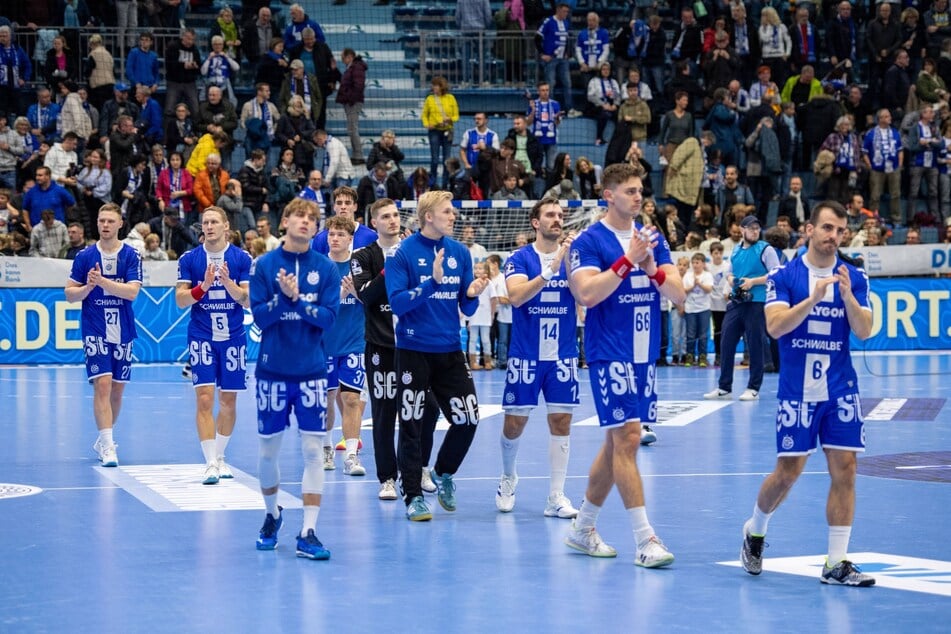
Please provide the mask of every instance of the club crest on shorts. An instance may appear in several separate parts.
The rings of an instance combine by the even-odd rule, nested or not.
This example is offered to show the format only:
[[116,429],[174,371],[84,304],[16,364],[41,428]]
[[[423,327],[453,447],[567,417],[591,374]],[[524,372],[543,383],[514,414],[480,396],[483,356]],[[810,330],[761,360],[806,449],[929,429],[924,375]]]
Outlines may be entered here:
[[320,280],[320,276],[318,271],[315,270],[308,273],[306,279],[309,284],[313,285],[317,285]]
[[90,366],[90,371],[94,374],[98,373],[99,371],[99,366],[96,364],[94,364]]
[[404,372],[401,376],[401,380],[404,385],[409,385],[412,383],[413,379],[412,373],[408,371],[404,371]]
[[446,263],[448,268],[451,269],[456,269],[458,264],[457,260],[452,256],[451,256],[447,259]]
[[374,353],[371,358],[371,363],[375,366],[381,365],[380,364],[380,356],[378,353]]
[[515,397],[514,393],[510,392],[505,395],[505,401],[510,404],[514,402],[515,401]]
[[625,420],[625,414],[622,408],[615,408],[612,413],[614,420],[619,422]]
[[793,437],[787,435],[782,438],[782,448],[787,451],[792,449],[794,445]]

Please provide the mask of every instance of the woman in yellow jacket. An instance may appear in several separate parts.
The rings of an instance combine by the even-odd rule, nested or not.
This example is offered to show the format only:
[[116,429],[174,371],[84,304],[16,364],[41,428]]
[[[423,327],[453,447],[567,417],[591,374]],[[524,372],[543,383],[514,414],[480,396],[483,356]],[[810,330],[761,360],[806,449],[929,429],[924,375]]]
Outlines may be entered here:
[[453,141],[453,126],[459,119],[459,112],[458,105],[453,95],[449,94],[449,88],[447,80],[441,76],[435,76],[432,81],[432,94],[427,97],[424,102],[422,116],[422,122],[428,133],[431,156],[430,179],[431,183],[435,183],[439,165],[443,165],[443,174],[442,185],[444,189],[448,184],[448,175],[445,169],[444,162],[449,158]]
[[195,178],[205,167],[206,158],[209,154],[216,153],[220,154],[222,150],[228,147],[229,141],[227,134],[221,131],[217,131],[207,133],[201,136],[196,144],[186,165],[186,170]]

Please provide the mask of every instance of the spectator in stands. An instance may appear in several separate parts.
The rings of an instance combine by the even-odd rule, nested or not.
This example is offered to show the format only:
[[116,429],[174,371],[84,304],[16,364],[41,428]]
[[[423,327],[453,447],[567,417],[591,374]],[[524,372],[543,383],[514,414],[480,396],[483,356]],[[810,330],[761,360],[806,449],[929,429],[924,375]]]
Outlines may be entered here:
[[152,98],[150,89],[143,85],[137,85],[135,89],[135,100],[139,107],[139,115],[135,122],[138,136],[147,146],[151,146],[162,141],[164,137],[162,123],[162,110],[158,103]]
[[951,13],[948,8],[948,0],[933,0],[930,9],[924,12],[922,17],[926,33],[928,46],[928,55],[933,58],[937,58],[941,53],[943,40],[951,37]]
[[927,56],[927,39],[923,24],[919,19],[919,13],[914,7],[908,7],[901,12],[900,18],[901,38],[902,42],[901,47],[909,53],[909,71],[913,79],[921,71],[923,59]]
[[522,189],[525,185],[526,173],[524,167],[515,157],[516,145],[514,140],[507,138],[502,141],[498,152],[490,151],[491,157],[488,192],[491,195],[503,187],[505,179],[510,175],[516,177],[516,186]]
[[778,214],[786,217],[790,224],[791,228],[795,231],[805,224],[810,206],[805,192],[803,192],[803,185],[802,178],[798,176],[791,176],[789,183],[789,192],[780,200],[780,204],[778,208]]
[[732,80],[739,76],[741,69],[741,63],[735,50],[730,47],[729,34],[725,31],[720,31],[714,36],[715,47],[703,55],[702,67],[705,80],[705,86],[709,94],[713,93],[719,88],[726,88]]
[[828,86],[820,89],[820,93],[802,106],[795,105],[797,114],[796,121],[801,132],[801,156],[803,170],[811,168],[819,147],[829,135],[833,133],[842,111],[838,101],[834,97],[834,88]]
[[303,8],[300,4],[295,3],[290,6],[289,11],[291,19],[284,31],[284,42],[286,50],[292,50],[294,46],[301,42],[303,38],[303,31],[308,28],[313,30],[317,41],[322,42],[326,41],[325,36],[319,24],[315,21],[308,17]]
[[270,210],[270,217],[273,222],[277,222],[286,203],[296,197],[305,179],[304,173],[294,160],[294,153],[292,149],[284,149],[281,153],[278,165],[271,170],[270,181],[271,194],[269,198]]
[[246,205],[243,199],[243,195],[240,183],[237,179],[229,179],[226,184],[224,190],[218,198],[216,202],[217,206],[225,210],[230,225],[241,227],[237,230],[240,236],[246,231],[254,229],[255,225],[255,221],[253,213]]
[[488,118],[485,112],[477,112],[474,116],[475,127],[466,130],[460,141],[459,158],[463,166],[484,192],[489,190],[491,178],[491,157],[500,150],[499,135],[488,127]]
[[861,142],[853,130],[853,124],[851,118],[847,116],[841,116],[837,121],[835,131],[828,136],[820,147],[820,151],[825,149],[834,155],[834,159],[832,173],[827,181],[827,198],[841,202],[849,199],[852,190],[857,187],[859,174],[864,168],[861,158]]
[[116,131],[119,118],[124,115],[130,117],[133,122],[138,118],[140,109],[137,103],[129,100],[128,95],[130,86],[122,82],[114,84],[113,98],[105,102],[100,111],[98,128],[100,144],[105,145],[114,131]]
[[792,42],[786,25],[782,23],[776,10],[771,7],[764,7],[761,13],[760,23],[758,34],[761,47],[762,62],[770,68],[772,77],[778,85],[784,84],[789,74],[788,61],[792,51]]
[[790,72],[801,72],[802,67],[806,65],[815,66],[822,56],[822,42],[817,29],[811,19],[809,8],[803,4],[797,4],[793,27],[789,30],[791,39]]
[[51,92],[48,88],[41,88],[36,91],[36,102],[30,105],[27,111],[27,118],[30,123],[33,135],[41,138],[51,145],[57,140],[57,122],[60,110],[59,104],[53,102]]
[[748,93],[750,97],[751,106],[755,107],[763,103],[771,104],[774,97],[780,96],[780,90],[774,81],[772,81],[771,70],[768,65],[760,65],[757,70],[757,80],[750,87]]
[[937,73],[937,65],[933,58],[927,57],[923,61],[922,69],[918,75],[915,85],[915,93],[920,102],[926,103],[934,105],[940,101],[947,101],[949,96],[945,82]]
[[207,155],[205,162],[205,169],[201,170],[195,177],[194,194],[199,209],[203,210],[216,204],[218,199],[224,192],[230,177],[227,171],[221,168],[221,157],[215,153]]
[[78,222],[71,222],[67,227],[67,243],[60,251],[56,257],[62,259],[73,260],[79,252],[88,246],[92,242],[85,240],[85,231],[83,225]]
[[52,181],[50,169],[44,166],[36,168],[36,185],[24,194],[22,203],[23,211],[30,217],[30,225],[34,227],[41,222],[41,212],[45,210],[52,210],[56,219],[61,222],[65,223],[68,213],[76,203],[75,198],[62,186]]
[[406,184],[402,198],[409,200],[417,201],[421,195],[431,190],[431,182],[430,175],[424,167],[419,167],[412,172]]
[[137,153],[133,155],[123,173],[113,180],[113,200],[121,205],[122,215],[129,226],[142,221],[147,221],[152,217],[150,200],[148,195],[149,185],[146,173],[148,159],[145,155]]
[[151,231],[150,235],[155,234],[160,238],[160,248],[166,251],[171,251],[169,259],[177,259],[182,253],[199,245],[198,240],[188,225],[182,222],[176,209],[167,208],[163,215],[157,216],[150,221],[149,225]]
[[860,25],[852,18],[852,6],[850,0],[842,0],[838,3],[835,17],[826,21],[825,27],[826,41],[826,49],[829,55],[830,64],[835,67],[842,63],[849,74],[850,79],[855,80],[855,70],[853,61],[858,61]]
[[472,259],[473,264],[484,261],[488,256],[488,252],[484,246],[475,241],[476,231],[475,227],[470,224],[466,224],[462,229],[460,240],[467,248]]
[[[84,75],[88,78],[89,90],[89,102],[101,113],[104,104],[112,97],[115,84],[114,63],[113,57],[103,44],[102,36],[96,32],[88,39],[89,53],[84,64]],[[99,119],[92,122],[94,126],[98,125]]]
[[696,20],[696,16],[692,6],[682,6],[680,12],[681,18],[672,36],[672,46],[670,54],[671,59],[675,61],[686,61],[690,67],[692,74],[696,74],[703,43],[702,29]]
[[926,104],[919,110],[919,121],[910,128],[908,138],[909,180],[907,222],[910,224],[916,213],[922,179],[926,183],[928,194],[928,211],[939,212],[938,195],[938,154],[944,143],[935,123],[934,106]]
[[[309,171],[313,166],[316,147],[313,141],[313,135],[316,130],[313,122],[306,112],[304,101],[300,94],[291,96],[284,113],[279,121],[275,137],[282,148],[290,148],[294,153],[294,161],[302,171]],[[303,74],[303,68],[298,71]]]
[[741,3],[730,3],[730,18],[727,22],[726,30],[729,36],[730,46],[735,50],[740,63],[739,79],[743,86],[749,86],[753,79],[753,72],[761,58],[761,49],[758,29],[751,16],[748,15],[745,5]]
[[459,159],[455,157],[451,157],[445,161],[444,172],[447,175],[448,181],[445,188],[452,193],[455,200],[472,200],[472,178]]
[[[224,148],[219,148],[219,151],[226,162],[230,163],[230,158],[233,147],[233,137],[239,123],[235,107],[231,101],[224,99],[224,91],[219,86],[210,86],[207,90],[207,100],[200,103],[198,111],[195,117],[195,124],[198,135],[202,135],[207,133],[222,132],[228,137],[228,142]],[[176,106],[176,119],[178,116],[178,106]]]
[[517,176],[513,173],[509,172],[504,175],[501,187],[494,191],[490,196],[491,200],[527,200],[528,198],[525,192],[519,187]]
[[166,83],[166,91],[165,114],[171,117],[177,104],[184,101],[193,113],[198,110],[197,80],[200,74],[201,64],[201,56],[198,48],[195,43],[196,35],[194,29],[188,28],[182,30],[179,40],[169,44],[165,53]]
[[125,75],[132,87],[139,85],[147,86],[151,93],[157,92],[160,79],[158,55],[152,50],[153,42],[153,35],[149,32],[144,32],[139,35],[139,46],[130,51],[126,60]]
[[856,131],[863,132],[874,125],[874,113],[859,85],[854,84],[849,87],[845,97],[841,102],[841,106],[845,114],[851,115],[855,123]]
[[28,54],[17,44],[13,40],[11,27],[3,24],[0,28],[0,114],[5,114],[12,118],[16,116],[22,112],[20,104],[22,88],[32,79],[32,66]]
[[191,152],[198,139],[193,122],[186,104],[178,103],[175,109],[174,118],[168,121],[165,130],[166,151],[170,154],[174,152]]
[[[863,226],[866,220],[871,217],[877,217],[877,212],[864,208],[864,197],[859,193],[854,193],[850,200],[850,204],[846,207],[847,215],[847,228],[854,232],[858,232]],[[844,240],[842,244],[847,244]],[[850,238],[849,243],[852,243]]]
[[882,84],[882,105],[890,109],[895,119],[900,121],[905,116],[905,109],[912,86],[912,79],[909,73],[909,56],[906,50],[900,48],[895,55],[894,63],[886,70]]
[[363,110],[367,68],[366,62],[350,48],[345,48],[342,54],[342,61],[347,67],[341,79],[336,101],[343,106],[346,115],[347,129],[351,145],[351,159],[354,164],[363,164],[362,142],[359,131],[359,120]]
[[141,254],[142,261],[169,261],[168,251],[162,249],[160,243],[160,239],[158,235],[150,232],[144,239],[144,247]]
[[395,175],[402,182],[406,180],[400,164],[405,158],[404,154],[397,144],[396,139],[396,135],[393,130],[387,129],[382,132],[380,140],[373,144],[367,158],[367,164],[374,165],[379,162],[385,162],[389,171]]
[[582,77],[588,81],[598,77],[603,64],[607,63],[611,56],[611,43],[609,31],[600,25],[600,17],[596,12],[592,11],[586,15],[586,29],[580,31],[578,35],[575,50],[575,56],[580,66]]
[[145,175],[148,180],[148,193],[151,200],[157,197],[156,189],[160,174],[168,168],[168,161],[166,158],[164,147],[160,144],[154,144],[150,149],[150,160],[148,161]]
[[76,186],[77,182],[75,177],[78,172],[77,166],[79,162],[76,151],[78,138],[75,132],[69,131],[64,136],[62,142],[54,144],[47,153],[43,164],[50,170],[53,181],[65,187],[72,188]]
[[264,240],[266,251],[274,250],[280,246],[281,242],[278,238],[271,233],[271,226],[269,220],[265,217],[261,217],[256,221],[256,226],[259,239]]
[[951,224],[946,224],[944,237],[941,243],[947,244],[951,244]]
[[545,189],[549,190],[553,188],[557,188],[563,180],[573,180],[574,176],[574,172],[572,168],[571,158],[570,154],[564,152],[557,154],[553,163],[552,167],[549,171],[545,183]]
[[234,108],[237,104],[237,99],[233,88],[232,81],[240,69],[240,63],[227,52],[224,38],[220,35],[214,35],[211,39],[211,51],[201,66],[201,75],[206,78],[206,85],[220,88]]
[[169,154],[168,167],[159,174],[155,189],[157,202],[159,211],[164,214],[168,209],[174,209],[178,211],[179,217],[189,224],[197,220],[198,214],[193,214],[193,200],[194,178],[184,167],[183,155],[176,150]]
[[920,230],[916,227],[909,227],[906,236],[904,244],[907,245],[917,245],[921,244],[921,239]]
[[523,187],[530,196],[539,195],[541,191],[536,191],[536,183],[539,190],[544,183],[542,179],[544,154],[538,139],[529,132],[526,116],[516,114],[513,118],[513,126],[508,132],[506,138],[513,140],[516,144],[514,157],[524,168],[526,176]]
[[256,19],[249,21],[244,28],[242,40],[242,51],[245,57],[255,68],[260,62],[269,53],[271,41],[276,38],[282,38],[276,24],[272,19],[272,12],[268,6],[263,6],[258,9]]
[[71,54],[66,44],[66,38],[58,34],[53,40],[52,48],[47,51],[44,69],[44,74],[49,88],[53,91],[58,93],[58,87],[60,83],[68,78],[78,77],[78,61],[75,55]]
[[349,186],[355,173],[347,151],[342,142],[325,131],[318,129],[314,134],[314,144],[324,149],[322,167],[322,171],[325,181],[330,184],[333,189],[343,186]]
[[312,201],[316,203],[320,211],[320,219],[324,219],[328,218],[327,211],[328,204],[326,192],[322,189],[323,180],[323,176],[320,170],[310,170],[308,177],[307,185],[297,194],[297,197]]
[[201,136],[190,156],[187,162],[186,168],[194,177],[205,168],[205,163],[208,156],[213,153],[220,157],[222,152],[229,147],[230,141],[230,137],[221,130],[216,130],[213,132],[207,133]]
[[549,87],[554,88],[557,81],[561,86],[563,93],[562,106],[570,116],[580,116],[580,112],[572,110],[571,82],[569,62],[570,58],[569,36],[570,26],[569,16],[571,9],[570,4],[563,2],[558,2],[553,15],[544,20],[535,35],[535,44],[543,71],[545,82]]
[[217,19],[212,23],[209,32],[212,47],[214,50],[214,38],[218,36],[222,37],[223,42],[223,53],[232,60],[239,64],[242,57],[242,41],[240,37],[239,27],[234,20],[234,15],[232,9],[227,5],[220,9]]
[[69,244],[68,231],[64,223],[56,219],[55,213],[48,209],[41,212],[41,222],[35,225],[31,233],[29,255],[35,257],[58,258],[61,251]]
[[384,163],[380,162],[373,166],[369,172],[359,181],[357,189],[357,204],[358,216],[362,214],[364,218],[369,218],[369,208],[375,201],[383,198],[398,199],[401,193],[400,183],[394,176],[390,175]]
[[240,118],[240,126],[246,130],[245,149],[247,155],[255,149],[262,149],[269,153],[268,165],[276,164],[279,147],[274,143],[276,139],[277,122],[281,118],[277,107],[270,101],[271,93],[269,84],[257,83],[255,97],[242,106]]
[[599,75],[590,79],[587,86],[587,98],[594,110],[596,121],[596,145],[606,144],[605,131],[608,123],[616,121],[618,110],[622,100],[620,87],[615,79],[611,75],[611,64],[605,61],[600,67]]
[[527,121],[532,125],[532,133],[538,140],[544,155],[543,169],[547,171],[553,169],[558,151],[558,141],[557,130],[564,114],[561,105],[557,101],[550,99],[551,84],[544,81],[538,84],[538,98],[530,101]]
[[622,123],[628,124],[630,140],[636,142],[646,141],[648,134],[648,127],[653,119],[649,104],[641,97],[641,93],[636,84],[628,83],[626,89],[622,89],[622,94],[628,95],[620,105],[617,116],[618,126]]
[[266,154],[262,151],[254,151],[238,172],[237,178],[240,183],[245,207],[243,213],[255,219],[260,213],[266,217],[269,212],[269,206],[267,202],[268,192],[268,173],[266,169]]
[[303,61],[296,59],[290,63],[290,74],[285,78],[280,91],[277,104],[282,115],[286,113],[290,100],[294,97],[300,97],[300,112],[297,116],[304,115],[311,123],[311,127],[316,130],[316,122],[324,100],[322,96],[315,75],[306,73]]
[[815,78],[815,70],[813,66],[809,65],[805,65],[800,70],[800,74],[790,76],[786,81],[781,92],[781,97],[782,101],[790,101],[796,104],[799,109],[809,101],[823,93],[823,88],[821,82]]
[[284,41],[278,37],[271,40],[268,53],[260,58],[255,77],[255,85],[264,84],[268,85],[272,94],[279,94],[285,78],[289,71],[289,62],[284,53]]
[[602,186],[601,181],[602,166],[593,164],[589,158],[583,156],[578,158],[575,164],[574,172],[578,183],[577,189],[581,199],[600,199]]
[[742,205],[745,213],[752,213],[755,208],[755,200],[749,187],[739,182],[739,171],[736,165],[727,165],[724,174],[724,184],[715,197],[716,203],[715,215],[719,220],[720,226],[727,226],[725,222],[727,210],[731,209],[737,204]]
[[658,139],[658,153],[668,162],[678,146],[688,138],[692,138],[695,133],[695,127],[693,115],[688,110],[689,95],[683,91],[678,91],[674,96],[674,108],[665,115],[661,123]]
[[[459,120],[459,109],[455,98],[449,91],[449,84],[443,76],[437,76],[432,79],[431,87],[432,93],[425,98],[421,117],[423,125],[427,129],[430,148],[430,176],[434,184],[436,179],[439,165],[444,163],[450,156],[453,139],[454,124]],[[444,171],[441,185],[445,188],[448,184],[448,174]]]
[[306,74],[315,78],[321,96],[320,107],[314,109],[313,116],[317,128],[325,128],[326,120],[326,111],[331,95],[336,88],[336,84],[341,80],[341,75],[332,51],[326,43],[317,39],[312,29],[303,29],[301,43],[287,50],[291,60],[302,60]]
[[16,190],[17,181],[16,174],[19,159],[25,152],[24,140],[18,132],[7,125],[7,117],[4,112],[0,112],[0,187],[12,190]]
[[722,87],[713,91],[713,106],[707,116],[705,126],[716,136],[716,142],[713,147],[720,150],[723,163],[732,164],[739,162],[740,156],[740,150],[739,145],[742,141],[742,135],[737,125],[737,113],[738,107],[727,88]]

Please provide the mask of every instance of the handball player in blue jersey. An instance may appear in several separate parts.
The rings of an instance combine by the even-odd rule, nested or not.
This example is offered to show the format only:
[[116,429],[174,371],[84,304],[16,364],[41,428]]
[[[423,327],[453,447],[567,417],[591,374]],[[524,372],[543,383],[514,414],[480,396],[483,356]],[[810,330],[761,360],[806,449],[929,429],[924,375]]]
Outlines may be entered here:
[[531,412],[538,404],[539,392],[544,394],[548,413],[549,439],[550,491],[544,513],[547,517],[574,518],[578,512],[564,492],[570,448],[570,428],[572,413],[579,403],[579,389],[577,372],[578,350],[576,335],[576,304],[568,286],[565,258],[575,235],[563,231],[564,212],[557,199],[545,198],[536,203],[528,216],[535,231],[535,241],[513,253],[505,264],[505,280],[509,298],[513,308],[513,336],[510,345],[503,402],[505,417],[500,440],[503,470],[496,496],[496,506],[501,513],[513,511],[517,482],[516,463],[519,441]]
[[326,431],[327,381],[327,356],[324,346],[324,334],[332,327],[338,311],[341,280],[336,267],[327,257],[312,250],[310,244],[319,223],[319,209],[313,201],[297,198],[286,204],[281,221],[285,234],[282,246],[263,255],[254,262],[251,278],[251,307],[255,322],[262,331],[259,357],[256,367],[259,450],[259,479],[267,513],[256,546],[259,550],[274,550],[277,546],[277,536],[284,519],[277,502],[280,480],[278,458],[284,430],[289,427],[292,412],[297,421],[304,464],[301,486],[303,502],[303,524],[297,539],[297,556],[312,559],[329,559],[330,553],[315,536],[323,489],[322,438]]
[[430,474],[437,487],[437,500],[446,511],[456,511],[454,475],[462,463],[471,445],[479,419],[477,396],[471,374],[462,351],[459,333],[459,313],[470,316],[476,312],[479,296],[489,283],[487,278],[473,278],[472,262],[467,247],[452,238],[456,215],[452,205],[452,193],[432,190],[419,197],[417,212],[420,230],[403,241],[393,257],[386,260],[385,276],[387,292],[393,314],[398,318],[395,328],[397,377],[399,381],[399,447],[398,458],[408,518],[413,521],[432,520],[432,512],[424,500],[420,475],[422,467],[421,434],[425,418],[427,390],[431,390],[450,425]]
[[81,330],[87,377],[94,387],[94,415],[99,435],[93,447],[103,467],[117,467],[118,461],[113,430],[120,411],[124,389],[131,376],[132,342],[137,337],[132,305],[142,285],[142,266],[138,253],[134,248],[119,241],[118,233],[123,224],[120,206],[110,203],[99,208],[97,224],[100,237],[97,242],[81,251],[75,258],[64,292],[68,302],[82,302],[81,319]]
[[815,205],[805,229],[808,246],[805,255],[771,271],[767,277],[765,314],[768,333],[778,340],[780,363],[776,436],[778,458],[774,470],[763,482],[751,518],[744,524],[741,563],[747,572],[756,576],[762,572],[762,554],[768,521],[802,473],[809,456],[821,445],[826,457],[831,482],[826,507],[828,527],[828,555],[820,577],[821,583],[865,587],[875,584],[874,578],[863,573],[846,558],[855,508],[856,454],[865,450],[865,433],[856,375],[850,357],[850,335],[862,340],[869,338],[873,321],[866,271],[844,261],[837,252],[847,227],[847,212],[839,202],[825,201]]
[[[246,353],[247,339],[244,321],[244,309],[250,306],[249,289],[251,261],[249,254],[230,243],[230,226],[226,212],[220,207],[212,206],[205,209],[201,217],[204,244],[183,254],[178,262],[179,272],[175,297],[178,308],[192,307],[188,329],[189,363],[197,401],[196,422],[205,468],[202,483],[208,485],[217,484],[220,478],[231,479],[233,475],[225,460],[225,452],[235,426],[237,393],[246,389]],[[214,416],[215,392],[217,386],[219,414]]]
[[568,546],[594,557],[616,557],[617,550],[603,542],[596,529],[596,521],[605,499],[615,484],[630,517],[635,539],[637,565],[653,568],[671,564],[674,558],[655,534],[647,515],[642,484],[636,460],[641,434],[641,405],[634,364],[641,360],[646,362],[650,349],[649,307],[635,304],[646,284],[662,287],[667,277],[650,255],[657,245],[656,232],[650,229],[636,230],[634,219],[640,211],[643,198],[642,171],[637,165],[617,164],[606,168],[603,175],[603,196],[608,209],[602,220],[577,237],[572,244],[570,255],[570,280],[572,292],[578,302],[587,308],[584,342],[599,423],[605,430],[605,439],[591,467],[585,498],[566,540]]
[[[336,187],[333,193],[333,207],[334,215],[344,217],[356,222],[357,202],[357,191],[347,186]],[[361,223],[357,223],[352,244],[353,251],[371,244],[376,241],[378,237],[375,231]],[[328,233],[326,228],[317,234],[312,242],[312,248],[318,252],[325,255],[329,254]]]
[[[365,345],[365,320],[364,309],[357,296],[350,270],[351,249],[356,223],[345,216],[337,215],[328,219],[324,225],[328,236],[329,257],[336,267],[341,278],[340,295],[340,309],[333,327],[325,334],[325,346],[328,357],[328,382],[327,437],[332,432],[334,417],[334,402],[340,412],[345,449],[344,474],[354,476],[362,476],[367,473],[359,458],[358,452],[364,402],[361,397],[365,387],[364,351]],[[324,469],[333,464],[333,448],[324,444]]]

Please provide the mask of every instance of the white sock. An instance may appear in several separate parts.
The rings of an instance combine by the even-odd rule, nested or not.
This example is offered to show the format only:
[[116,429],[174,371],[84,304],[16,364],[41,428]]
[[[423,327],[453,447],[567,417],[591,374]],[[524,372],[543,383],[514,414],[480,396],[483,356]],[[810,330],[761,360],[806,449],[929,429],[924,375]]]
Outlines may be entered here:
[[306,536],[308,530],[314,530],[316,534],[316,527],[320,506],[309,506],[305,505],[303,508],[303,523],[300,535],[302,536]]
[[110,446],[114,444],[113,435],[113,428],[99,430],[98,440],[100,445],[106,447]]
[[552,495],[564,492],[564,486],[567,474],[567,467],[570,451],[570,447],[569,436],[562,436],[550,435],[549,442],[548,453],[551,473],[550,484],[550,495]]
[[749,535],[758,537],[766,535],[768,523],[772,513],[765,513],[755,504],[754,506],[753,515],[750,521],[749,531]]
[[323,447],[326,448],[328,447],[333,448],[334,444],[332,440],[332,435],[331,430],[327,430],[323,437]]
[[345,439],[346,448],[345,453],[348,455],[356,455],[358,451],[359,442],[359,438],[355,438],[351,439]]
[[629,514],[637,546],[649,540],[654,535],[654,531],[648,520],[645,506],[639,506],[627,509]]
[[224,458],[225,452],[231,438],[231,435],[226,435],[218,433],[215,440],[216,448],[216,457],[220,458]]
[[594,504],[585,498],[579,510],[579,514],[575,520],[575,526],[578,528],[583,528],[594,527],[602,507]]
[[832,568],[847,557],[848,547],[852,526],[829,526],[828,537],[828,552],[827,565]]
[[500,439],[503,467],[503,474],[507,476],[512,477],[516,475],[516,461],[520,438],[510,439],[506,438],[502,433]]
[[276,519],[278,518],[280,514],[278,508],[278,495],[279,494],[275,493],[270,495],[263,495],[265,505],[267,513]]
[[206,464],[215,463],[217,458],[216,441],[213,439],[209,440],[204,440],[200,442],[201,448]]

